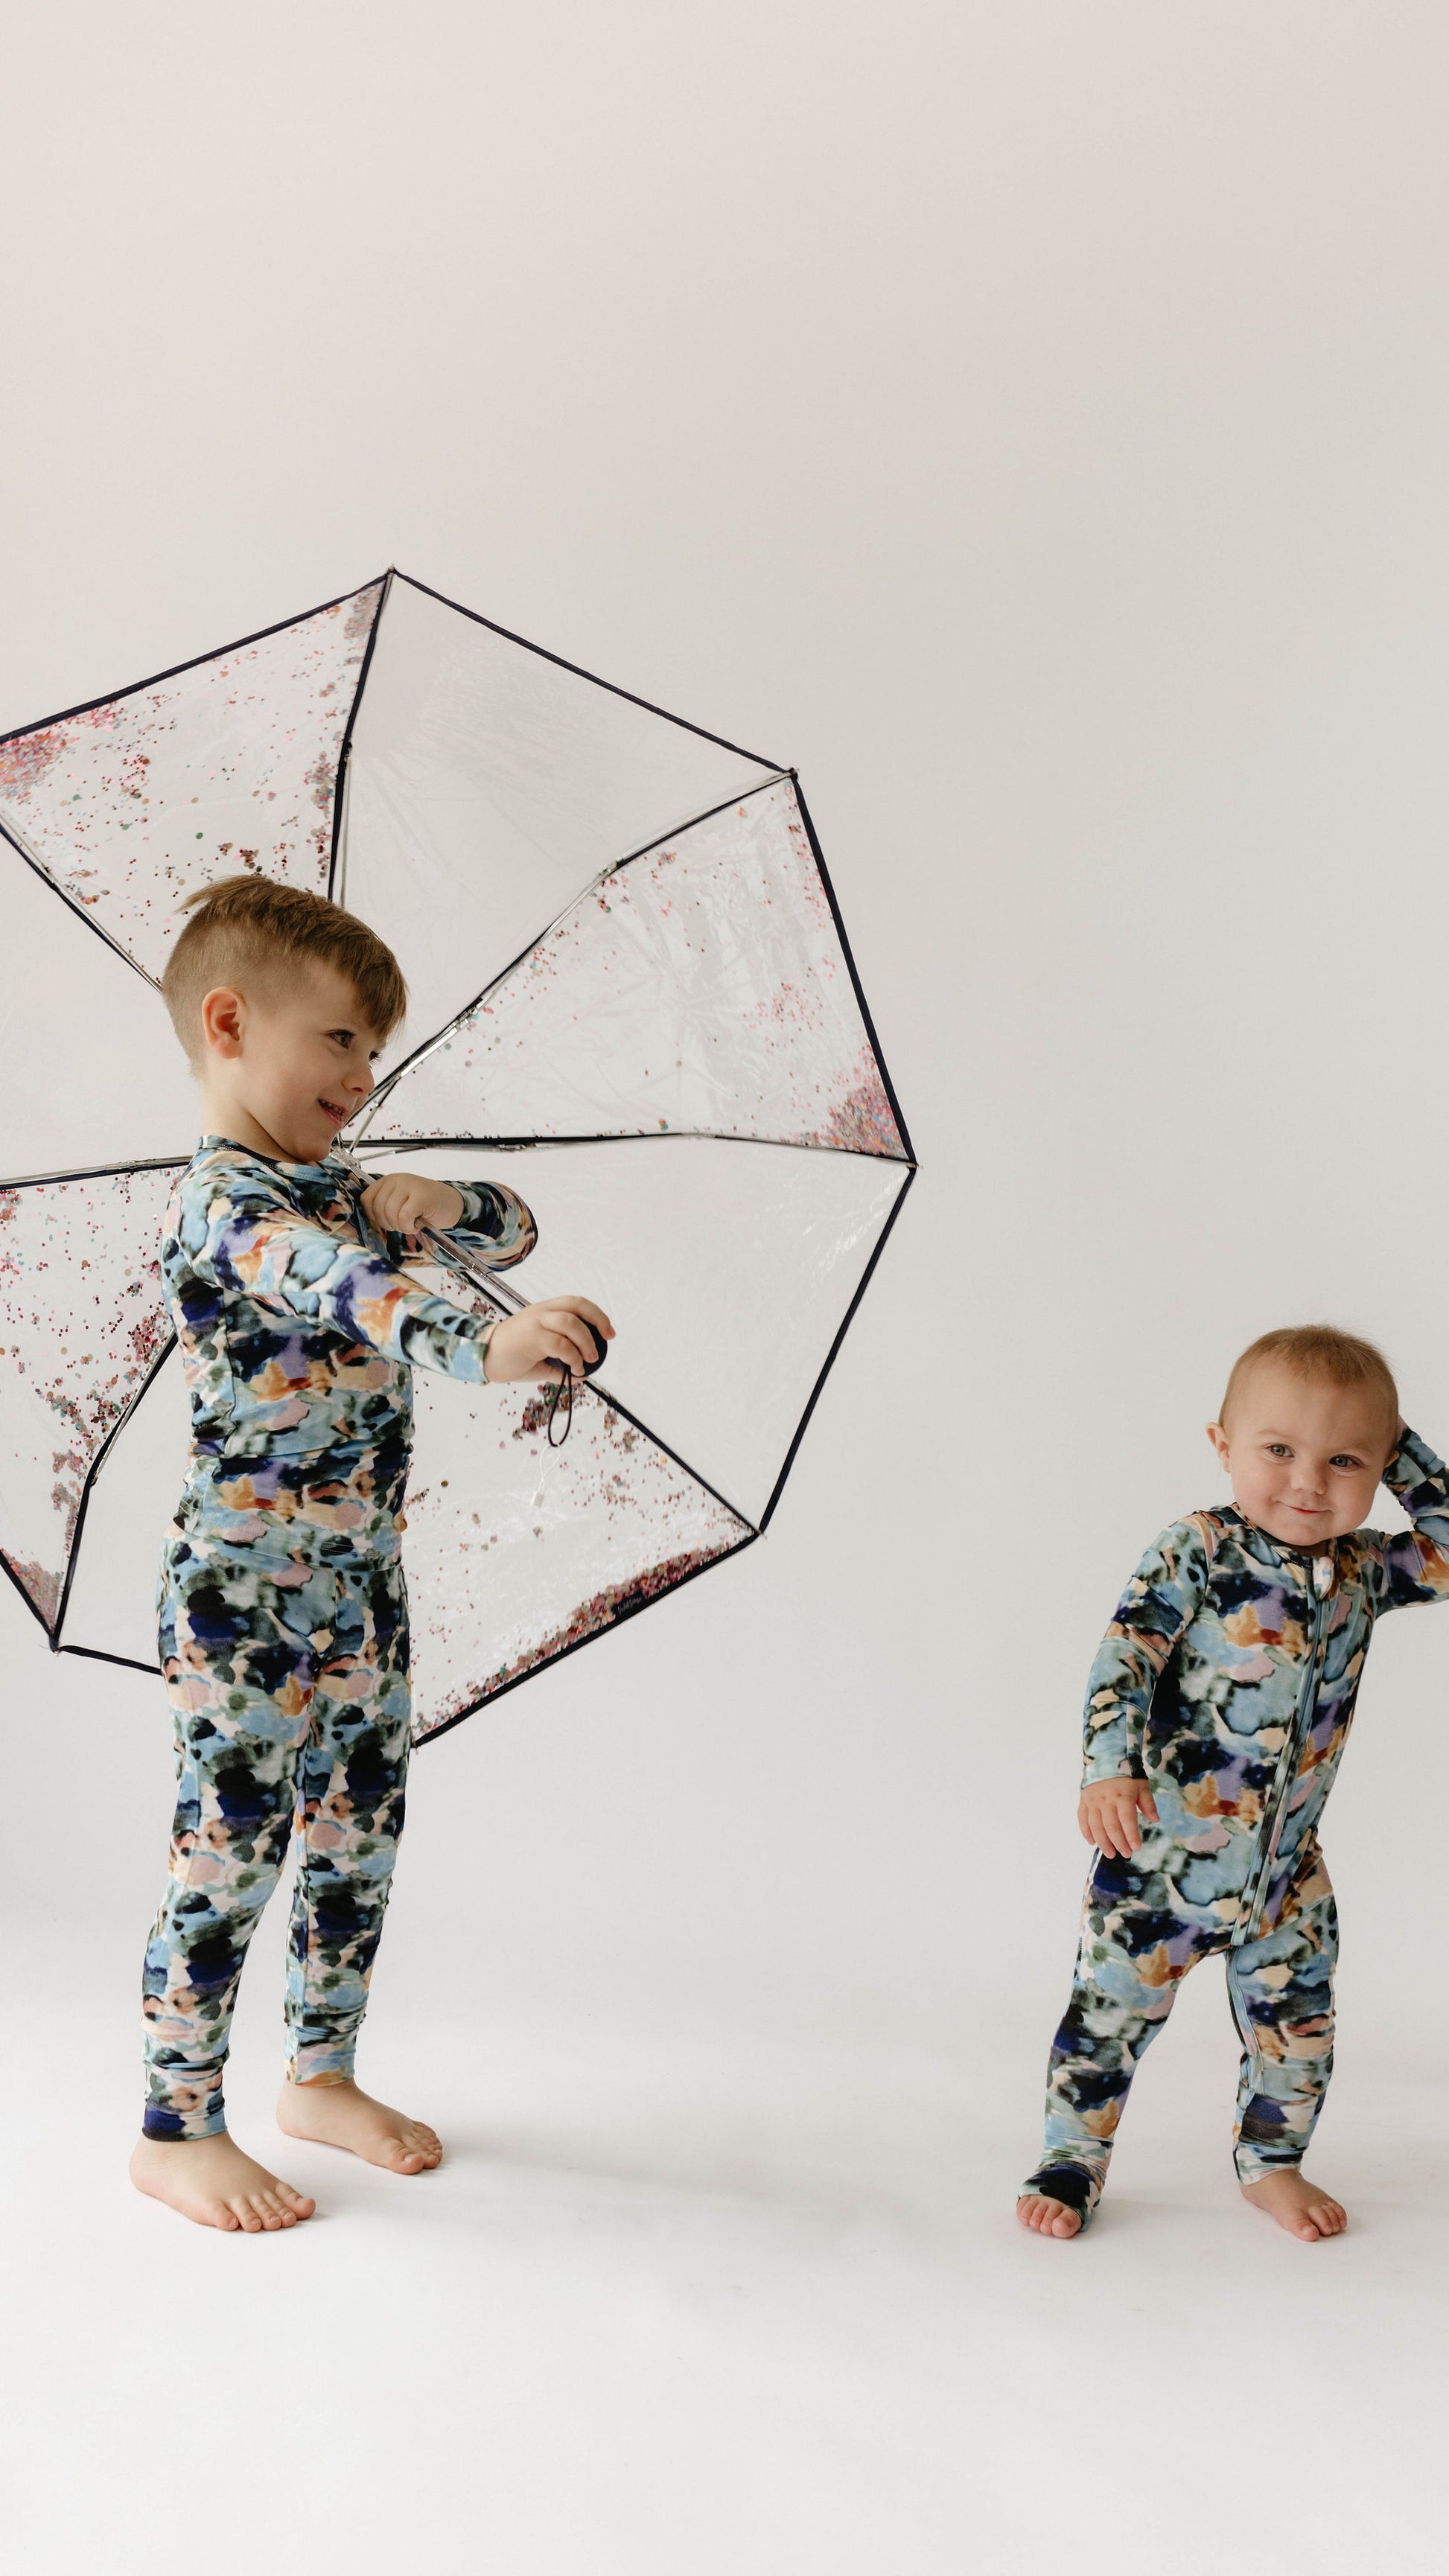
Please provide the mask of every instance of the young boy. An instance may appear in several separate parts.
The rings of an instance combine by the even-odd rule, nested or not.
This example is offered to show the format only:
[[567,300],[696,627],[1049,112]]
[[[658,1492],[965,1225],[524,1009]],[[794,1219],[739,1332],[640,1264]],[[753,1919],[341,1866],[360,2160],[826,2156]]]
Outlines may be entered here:
[[221,2073],[246,1945],[280,1873],[294,1812],[302,1845],[289,1942],[286,2080],[276,2116],[287,2134],[340,2146],[403,2175],[440,2162],[437,2135],[359,2090],[352,2066],[402,1822],[409,1739],[408,1617],[399,1549],[412,1432],[411,1365],[431,1366],[472,1384],[580,1371],[613,1326],[586,1298],[551,1299],[494,1323],[423,1289],[396,1266],[420,1227],[455,1233],[497,1267],[523,1260],[537,1239],[531,1213],[509,1189],[394,1173],[364,1186],[330,1149],[373,1088],[372,1059],[405,1012],[406,986],[390,950],[358,919],[304,891],[243,875],[196,892],[161,989],[201,1087],[204,1135],[170,1202],[161,1268],[189,1391],[193,1440],[183,1494],[163,1549],[158,1585],[159,1648],[175,1725],[179,1786],[168,1883],[144,1963],[148,2107],[130,2171],[136,2185],[201,2224],[254,2233],[292,2226],[315,2204],[244,2153],[226,2132]]
[[[1020,2221],[1044,2236],[1074,2236],[1095,2210],[1136,2063],[1167,2017],[1179,1982],[1198,1958],[1222,1951],[1243,2057],[1234,2145],[1242,2193],[1306,2242],[1339,2233],[1345,2211],[1300,2171],[1332,2069],[1336,1907],[1316,1831],[1351,1723],[1357,1687],[1377,1616],[1400,1605],[1449,1599],[1449,1469],[1402,1423],[1393,1376],[1372,1344],[1319,1325],[1267,1333],[1237,1359],[1211,1440],[1232,1481],[1234,1505],[1193,1513],[1168,1528],[1139,1564],[1091,1669],[1085,1712],[1086,1760],[1078,1823],[1099,1851],[1088,1880],[1075,1985],[1050,2056],[1045,2154],[1016,2201]],[[1359,1526],[1381,1478],[1412,1518],[1412,1530],[1394,1536]]]

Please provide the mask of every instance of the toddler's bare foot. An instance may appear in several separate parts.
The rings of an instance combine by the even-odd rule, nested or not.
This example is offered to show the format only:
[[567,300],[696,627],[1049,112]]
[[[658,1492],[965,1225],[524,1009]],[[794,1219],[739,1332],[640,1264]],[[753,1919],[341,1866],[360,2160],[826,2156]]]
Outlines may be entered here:
[[1308,2242],[1338,2234],[1346,2227],[1346,2212],[1330,2195],[1308,2181],[1299,2169],[1289,2167],[1263,2177],[1251,2184],[1240,2185],[1245,2198],[1271,2216],[1279,2226]]
[[438,2166],[442,2156],[441,2143],[433,2129],[373,2099],[350,2080],[343,2082],[284,2083],[277,2110],[277,2123],[288,2135],[349,2150],[371,2163],[408,2176]]
[[314,2214],[315,2203],[245,2154],[226,2132],[196,2140],[161,2140],[143,2136],[134,2150],[128,2171],[137,2189],[164,2202],[195,2223],[227,2231],[266,2232],[290,2227]]
[[1016,2214],[1020,2223],[1038,2232],[1064,2238],[1070,2237],[1081,2230],[1082,2219],[1079,2211],[1045,2195],[1032,2193],[1019,2197],[1016,2203]]

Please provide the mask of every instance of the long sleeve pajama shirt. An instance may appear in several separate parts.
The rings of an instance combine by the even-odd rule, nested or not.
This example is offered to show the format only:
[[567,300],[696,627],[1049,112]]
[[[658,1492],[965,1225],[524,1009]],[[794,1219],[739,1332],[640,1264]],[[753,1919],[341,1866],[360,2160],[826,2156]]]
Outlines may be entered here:
[[1352,1721],[1359,1681],[1377,1617],[1400,1606],[1449,1600],[1449,1470],[1413,1432],[1404,1432],[1383,1477],[1414,1525],[1401,1535],[1362,1529],[1309,1553],[1278,1542],[1232,1507],[1194,1513],[1168,1527],[1139,1564],[1094,1661],[1086,1695],[1084,1785],[1121,1776],[1147,1781],[1159,1812],[1128,1859],[1098,1852],[1087,1882],[1075,1983],[1050,2055],[1044,2156],[1022,2191],[1045,2193],[1089,2215],[1096,2205],[1136,2064],[1165,2021],[1182,1978],[1198,1959],[1222,1951],[1242,2058],[1233,2153],[1245,2183],[1302,2161],[1331,2075],[1337,1917],[1317,1830]]
[[[419,1364],[479,1385],[491,1323],[423,1289],[397,1267],[401,1239],[377,1234],[359,1206],[366,1182],[335,1158],[307,1165],[269,1160],[221,1136],[204,1136],[168,1206],[161,1269],[190,1399],[191,1447],[183,1493],[163,1548],[157,1587],[158,1646],[174,1723],[179,1784],[168,1883],[145,1957],[146,2134],[189,2139],[223,2131],[222,2073],[245,1948],[280,1872],[295,1814],[301,1847],[290,1931],[286,2012],[289,2073],[300,2082],[349,2076],[403,1819],[410,1713],[407,1601],[399,1548],[412,1437],[411,1367]],[[495,1268],[522,1261],[537,1239],[530,1211],[504,1186],[457,1184],[464,1212],[453,1234]]]

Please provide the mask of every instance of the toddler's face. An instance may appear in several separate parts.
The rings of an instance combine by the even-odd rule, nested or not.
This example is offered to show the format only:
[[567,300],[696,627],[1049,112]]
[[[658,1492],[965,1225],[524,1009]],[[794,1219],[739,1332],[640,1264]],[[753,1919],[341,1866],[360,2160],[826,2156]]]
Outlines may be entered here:
[[209,994],[202,1005],[208,1052],[204,1078],[213,1116],[232,1120],[225,1132],[234,1132],[239,1110],[281,1147],[281,1159],[303,1162],[322,1160],[341,1127],[357,1113],[374,1087],[373,1060],[383,1043],[366,1019],[353,985],[334,966],[319,962],[287,982],[275,997],[262,990],[250,1000],[229,991]]
[[1304,1379],[1284,1367],[1266,1361],[1250,1372],[1235,1394],[1230,1422],[1209,1424],[1209,1436],[1231,1478],[1235,1501],[1247,1517],[1282,1542],[1309,1550],[1360,1526],[1366,1521],[1381,1474],[1396,1441],[1396,1429],[1385,1429],[1382,1398],[1369,1391],[1340,1388]]

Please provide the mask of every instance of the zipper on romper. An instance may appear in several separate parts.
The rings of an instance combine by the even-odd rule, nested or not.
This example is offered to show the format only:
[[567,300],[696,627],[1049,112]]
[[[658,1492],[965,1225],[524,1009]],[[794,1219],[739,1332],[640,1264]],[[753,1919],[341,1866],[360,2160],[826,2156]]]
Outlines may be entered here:
[[[1298,1759],[1307,1731],[1307,1722],[1316,1698],[1319,1653],[1327,1595],[1318,1594],[1314,1577],[1310,1574],[1314,1606],[1313,1632],[1306,1672],[1289,1738],[1280,1758],[1279,1770],[1263,1822],[1264,1856],[1256,1872],[1251,1899],[1229,1942],[1229,1950],[1239,1948],[1249,1936],[1263,1904]],[[1319,1559],[1310,1560],[1315,1569]]]

